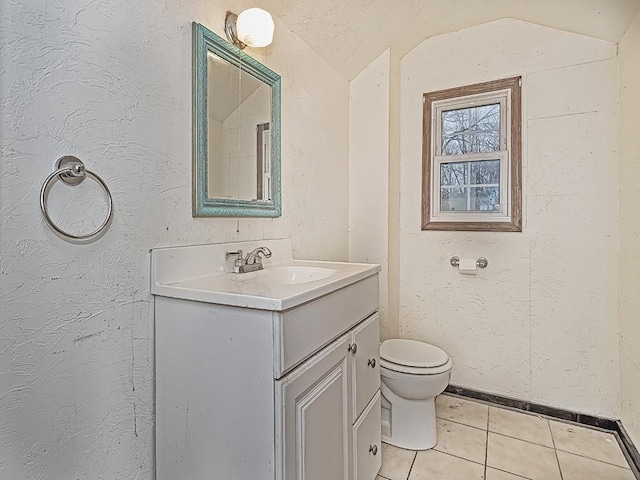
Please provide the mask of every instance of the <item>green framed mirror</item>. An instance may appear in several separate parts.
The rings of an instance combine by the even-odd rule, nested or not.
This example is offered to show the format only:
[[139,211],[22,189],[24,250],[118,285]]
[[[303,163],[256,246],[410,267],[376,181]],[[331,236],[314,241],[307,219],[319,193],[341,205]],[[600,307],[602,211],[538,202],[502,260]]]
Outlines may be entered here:
[[281,213],[280,126],[280,76],[253,58],[200,24],[193,22],[193,217],[212,216],[279,217]]

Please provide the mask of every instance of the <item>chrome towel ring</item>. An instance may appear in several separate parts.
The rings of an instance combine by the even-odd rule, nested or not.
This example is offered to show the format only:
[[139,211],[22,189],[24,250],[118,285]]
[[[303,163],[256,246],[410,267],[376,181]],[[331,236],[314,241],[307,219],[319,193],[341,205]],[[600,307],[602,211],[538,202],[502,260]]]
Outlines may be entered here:
[[[72,156],[63,156],[57,160],[56,164],[55,171],[46,178],[41,189],[40,198],[40,206],[44,217],[47,223],[52,229],[65,238],[73,240],[87,240],[95,238],[105,229],[112,219],[113,209],[113,202],[111,194],[107,186],[101,178],[92,172],[85,169],[83,162],[76,157]],[[107,216],[103,223],[93,232],[83,235],[76,235],[66,232],[57,226],[50,217],[47,210],[47,195],[50,188],[54,181],[58,179],[69,185],[75,186],[81,183],[87,176],[91,178],[101,185],[107,195],[109,203]]]

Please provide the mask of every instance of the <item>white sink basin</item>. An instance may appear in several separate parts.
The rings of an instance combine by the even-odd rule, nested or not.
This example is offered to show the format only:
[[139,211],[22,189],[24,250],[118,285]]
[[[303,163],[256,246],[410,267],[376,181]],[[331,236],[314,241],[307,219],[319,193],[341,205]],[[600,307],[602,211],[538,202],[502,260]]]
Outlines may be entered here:
[[268,285],[292,285],[313,282],[328,278],[338,273],[337,269],[309,266],[283,266],[279,267],[269,267],[253,275],[239,274],[233,279],[242,282],[258,283]]
[[[295,260],[291,258],[291,241],[286,239],[208,245],[154,249],[152,253],[152,277],[151,291],[154,295],[208,303],[275,311],[284,311],[333,292],[376,274],[380,269],[379,265],[325,261],[315,261]],[[265,261],[264,270],[241,274],[229,273],[233,262],[225,259],[225,252],[241,250],[248,252],[260,246],[267,246],[274,254]]]

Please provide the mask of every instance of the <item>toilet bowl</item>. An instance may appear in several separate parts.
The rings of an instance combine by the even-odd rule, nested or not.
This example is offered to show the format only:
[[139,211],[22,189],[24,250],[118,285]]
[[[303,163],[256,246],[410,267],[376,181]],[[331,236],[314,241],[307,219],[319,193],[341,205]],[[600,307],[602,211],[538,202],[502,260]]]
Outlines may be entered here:
[[437,442],[435,403],[435,397],[443,392],[448,385],[452,365],[452,361],[445,352],[437,347],[419,341],[406,339],[391,339],[383,342],[380,349],[381,392],[383,396],[382,409],[382,441],[404,449],[423,450],[433,448]]

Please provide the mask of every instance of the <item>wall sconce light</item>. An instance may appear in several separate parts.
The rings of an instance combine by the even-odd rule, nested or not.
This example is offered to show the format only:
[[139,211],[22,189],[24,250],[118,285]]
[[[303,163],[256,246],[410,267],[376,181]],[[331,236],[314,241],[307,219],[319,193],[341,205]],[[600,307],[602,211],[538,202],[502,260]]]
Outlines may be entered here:
[[242,50],[247,46],[252,47],[266,47],[273,41],[274,23],[271,15],[266,11],[259,8],[250,8],[237,15],[229,11],[227,12],[225,20],[225,33],[229,41]]

